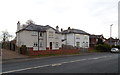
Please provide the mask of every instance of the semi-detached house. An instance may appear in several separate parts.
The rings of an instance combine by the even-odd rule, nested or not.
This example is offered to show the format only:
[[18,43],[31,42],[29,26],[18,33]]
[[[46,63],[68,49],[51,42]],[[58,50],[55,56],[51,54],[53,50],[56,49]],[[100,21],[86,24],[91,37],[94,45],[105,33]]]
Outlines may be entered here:
[[62,41],[64,42],[61,42],[65,45],[70,45],[74,47],[81,48],[89,48],[89,33],[86,32],[82,30],[76,29],[71,29],[70,27],[66,30],[62,31]]
[[32,23],[26,26],[22,26],[21,28],[20,22],[17,23],[17,27],[16,38],[17,38],[16,45],[19,47],[23,46],[21,45],[26,45],[26,47],[34,48],[32,49],[35,50],[47,50],[47,49],[51,50],[55,50],[61,48],[61,43],[62,45],[61,40],[61,33],[56,29],[55,29],[52,27],[48,25],[44,26],[40,25],[37,25]]
[[66,30],[60,32],[59,29],[59,27],[56,27],[56,29],[48,25],[45,26],[41,25],[37,25],[32,23],[26,26],[20,25],[20,22],[18,22],[17,25],[16,40],[16,45],[19,47],[23,46],[21,45],[26,45],[26,47],[31,48],[33,48],[33,51],[44,50],[58,50],[62,48],[62,44],[67,45],[68,45],[79,48],[89,48],[89,33],[86,32],[82,30],[77,29],[69,28]]

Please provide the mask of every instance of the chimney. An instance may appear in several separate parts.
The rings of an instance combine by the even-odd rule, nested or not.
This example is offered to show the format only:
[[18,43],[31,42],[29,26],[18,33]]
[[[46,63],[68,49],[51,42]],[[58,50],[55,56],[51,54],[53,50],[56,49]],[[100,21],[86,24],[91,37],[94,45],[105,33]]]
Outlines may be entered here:
[[61,29],[61,33],[63,31],[62,27]]
[[69,30],[72,28],[68,27],[68,31]]
[[56,25],[56,30],[60,31],[59,30],[59,27],[57,26]]
[[20,29],[20,21],[18,21],[17,26],[17,31],[21,30]]

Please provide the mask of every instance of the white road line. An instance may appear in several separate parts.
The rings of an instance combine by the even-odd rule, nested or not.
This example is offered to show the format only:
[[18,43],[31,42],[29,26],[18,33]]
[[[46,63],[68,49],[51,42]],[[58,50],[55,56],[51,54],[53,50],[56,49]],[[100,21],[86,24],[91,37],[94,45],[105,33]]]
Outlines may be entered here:
[[[45,65],[33,67],[26,68],[22,69],[14,70],[3,72],[2,73],[9,73],[21,71],[33,69],[45,67],[50,66],[59,66],[66,63],[70,63],[82,61],[89,60],[96,60],[102,58],[111,57],[113,56],[104,56],[100,57],[92,58],[84,59],[74,60],[72,61],[64,62],[53,64]],[[0,73],[1,74],[1,71]]]
[[51,64],[51,66],[58,66],[62,65],[62,63],[59,63],[55,64]]
[[70,62],[62,62],[62,64],[68,63]]
[[42,67],[46,67],[51,65],[43,65],[43,66],[31,67],[22,69],[14,70],[3,72],[1,73],[8,73],[21,71],[27,70],[34,69]]

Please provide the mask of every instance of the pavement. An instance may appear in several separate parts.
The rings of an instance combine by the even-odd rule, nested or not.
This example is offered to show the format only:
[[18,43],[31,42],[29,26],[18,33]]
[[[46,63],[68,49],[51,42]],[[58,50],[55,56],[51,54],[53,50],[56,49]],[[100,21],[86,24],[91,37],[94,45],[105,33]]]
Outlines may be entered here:
[[24,61],[36,59],[40,59],[49,58],[53,58],[54,57],[55,58],[60,57],[64,57],[64,56],[68,57],[70,56],[73,57],[71,56],[82,55],[87,55],[96,54],[96,52],[90,52],[92,53],[88,52],[83,52],[79,54],[67,55],[51,56],[49,56],[45,57],[47,56],[43,57],[32,57],[25,55],[19,54],[18,52],[10,50],[2,49],[1,50],[2,54],[1,52],[2,56],[1,59],[2,57],[2,63],[10,63],[11,61],[11,63],[15,62]]
[[[44,58],[52,58],[52,57],[64,57],[64,56],[74,56],[74,55],[47,56],[47,57],[30,57],[31,56],[23,55],[18,53],[19,53],[11,50],[1,49],[1,51],[2,53],[1,54],[2,54],[2,63],[7,63],[7,62],[17,62],[18,61],[19,62],[19,61],[33,60],[33,59],[44,59]],[[87,53],[86,51],[85,53],[80,53],[80,54],[77,54],[77,55],[89,55],[89,54],[93,54],[93,53]],[[76,54],[75,54],[76,55]]]
[[15,51],[8,50],[4,49],[1,49],[2,53],[2,61],[15,59],[19,59],[28,58],[29,56],[24,55],[20,54]]

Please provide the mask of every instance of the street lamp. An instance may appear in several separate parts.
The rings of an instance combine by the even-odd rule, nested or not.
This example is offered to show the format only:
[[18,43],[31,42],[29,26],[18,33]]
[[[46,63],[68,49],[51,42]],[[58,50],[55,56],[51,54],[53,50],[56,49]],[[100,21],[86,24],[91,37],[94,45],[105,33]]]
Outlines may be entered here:
[[111,42],[112,34],[112,28],[113,24],[111,24],[110,27],[110,44],[111,46]]

